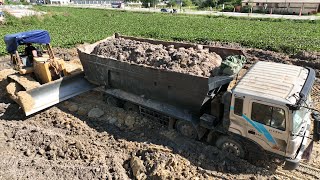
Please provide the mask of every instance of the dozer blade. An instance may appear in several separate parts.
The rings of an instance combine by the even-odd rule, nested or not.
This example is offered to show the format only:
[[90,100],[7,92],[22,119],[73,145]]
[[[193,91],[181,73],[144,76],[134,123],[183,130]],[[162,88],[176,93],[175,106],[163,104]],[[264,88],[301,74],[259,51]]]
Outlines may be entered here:
[[26,116],[30,115],[44,109],[75,96],[90,90],[97,86],[90,83],[84,77],[84,72],[77,74],[68,76],[43,85],[37,88],[25,92],[31,96],[33,102],[26,102],[30,104],[28,105],[22,101],[21,104],[25,112]]

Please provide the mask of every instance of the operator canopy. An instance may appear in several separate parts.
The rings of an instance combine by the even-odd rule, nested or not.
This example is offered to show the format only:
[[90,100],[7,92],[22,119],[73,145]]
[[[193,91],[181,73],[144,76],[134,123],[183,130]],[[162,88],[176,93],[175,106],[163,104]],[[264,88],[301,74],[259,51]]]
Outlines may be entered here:
[[50,37],[48,31],[44,30],[31,30],[33,31],[29,31],[12,34],[5,35],[4,40],[6,45],[6,49],[8,53],[14,53],[17,49],[18,46],[21,45],[29,43],[50,44]]

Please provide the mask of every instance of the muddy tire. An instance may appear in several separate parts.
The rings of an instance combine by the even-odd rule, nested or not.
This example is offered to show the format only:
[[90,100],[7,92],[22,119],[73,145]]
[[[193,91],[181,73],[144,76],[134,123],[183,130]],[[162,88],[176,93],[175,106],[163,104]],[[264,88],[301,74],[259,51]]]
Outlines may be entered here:
[[107,104],[111,106],[120,107],[121,105],[121,100],[112,96],[108,96],[106,99]]
[[175,125],[176,130],[181,134],[192,139],[197,139],[197,132],[195,128],[191,123],[186,121],[178,120]]
[[131,111],[139,113],[139,106],[130,102],[125,102],[123,106],[123,108],[127,111]]
[[237,141],[228,137],[224,136],[221,136],[216,142],[216,146],[223,151],[234,155],[235,156],[242,158],[244,158],[245,154],[245,152],[243,146]]

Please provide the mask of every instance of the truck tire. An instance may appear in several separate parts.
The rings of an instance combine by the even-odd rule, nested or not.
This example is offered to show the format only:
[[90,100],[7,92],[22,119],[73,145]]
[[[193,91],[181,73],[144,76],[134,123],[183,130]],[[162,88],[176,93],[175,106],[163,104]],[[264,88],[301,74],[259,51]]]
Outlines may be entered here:
[[116,98],[112,96],[108,96],[106,99],[107,104],[113,106],[118,107],[122,106],[121,105],[120,99]]
[[223,151],[224,151],[238,157],[243,158],[245,157],[245,152],[243,147],[239,142],[235,140],[230,138],[230,137],[223,136],[219,138],[218,139],[216,142],[216,146]]
[[128,111],[131,111],[139,113],[139,106],[130,102],[125,102],[123,106],[124,109]]
[[178,120],[175,125],[176,130],[181,134],[192,139],[196,139],[197,137],[197,132],[195,128],[190,122],[181,120]]

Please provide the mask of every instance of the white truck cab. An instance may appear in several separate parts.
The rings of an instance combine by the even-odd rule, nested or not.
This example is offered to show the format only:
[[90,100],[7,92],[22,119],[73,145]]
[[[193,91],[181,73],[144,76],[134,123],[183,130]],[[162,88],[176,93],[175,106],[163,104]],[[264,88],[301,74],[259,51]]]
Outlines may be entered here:
[[307,143],[307,138],[310,133],[310,110],[301,106],[310,107],[311,104],[310,91],[315,78],[313,70],[297,66],[262,61],[255,64],[232,89],[232,98],[230,108],[230,122],[229,131],[251,140],[267,151],[281,156],[286,158],[286,163],[287,169],[293,169],[297,167]]

